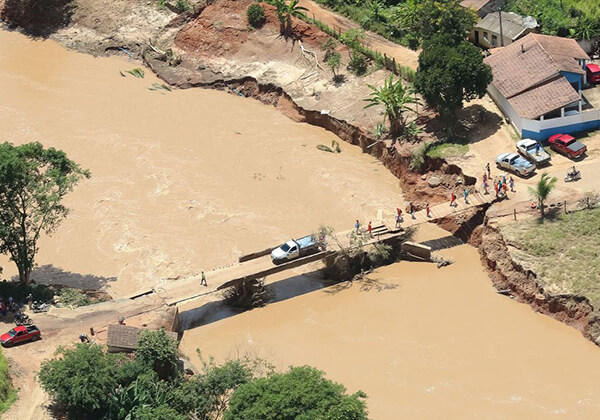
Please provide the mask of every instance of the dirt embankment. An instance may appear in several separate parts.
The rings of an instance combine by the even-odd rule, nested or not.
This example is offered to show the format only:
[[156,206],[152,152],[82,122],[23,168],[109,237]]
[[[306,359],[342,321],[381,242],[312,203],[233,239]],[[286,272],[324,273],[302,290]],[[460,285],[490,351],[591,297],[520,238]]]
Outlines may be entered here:
[[538,283],[536,273],[525,269],[511,258],[502,234],[492,226],[485,224],[476,228],[470,242],[479,249],[483,265],[488,270],[496,288],[500,290],[505,290],[522,302],[529,304],[535,310],[552,317],[582,332],[585,337],[599,345],[600,345],[600,313],[596,312],[588,299],[584,296],[568,294],[553,295],[545,291],[543,287]]

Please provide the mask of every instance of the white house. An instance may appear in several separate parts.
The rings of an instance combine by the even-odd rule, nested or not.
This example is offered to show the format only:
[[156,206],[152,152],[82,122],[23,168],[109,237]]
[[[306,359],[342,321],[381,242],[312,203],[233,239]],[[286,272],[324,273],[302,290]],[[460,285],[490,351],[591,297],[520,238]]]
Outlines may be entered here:
[[531,33],[505,47],[491,50],[492,54],[483,60],[492,67],[493,81],[488,87],[489,94],[522,137],[544,140],[556,133],[572,133],[600,128],[600,109],[592,107],[583,97],[582,88],[585,83],[585,64],[590,58],[573,39]]

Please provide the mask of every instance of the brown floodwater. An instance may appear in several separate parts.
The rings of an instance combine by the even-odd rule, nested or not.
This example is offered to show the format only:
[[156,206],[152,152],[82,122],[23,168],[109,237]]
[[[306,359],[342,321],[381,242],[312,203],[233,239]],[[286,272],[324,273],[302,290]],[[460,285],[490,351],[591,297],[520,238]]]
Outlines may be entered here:
[[[398,183],[378,161],[343,143],[341,155],[316,150],[316,144],[330,144],[336,137],[320,129],[292,122],[269,106],[222,92],[196,90],[164,92],[147,89],[159,81],[147,71],[144,80],[119,74],[140,64],[123,58],[96,58],[68,51],[51,41],[35,41],[13,32],[0,31],[0,140],[18,144],[35,140],[62,149],[94,175],[79,185],[66,201],[73,212],[52,237],[41,240],[38,264],[42,267],[33,277],[84,285],[104,285],[115,297],[234,261],[237,256],[313,230],[322,223],[346,230],[357,216],[366,222],[381,209],[387,213],[403,202]],[[277,302],[263,308],[236,315],[215,305],[206,325],[186,331],[180,349],[197,362],[196,348],[218,360],[245,354],[262,356],[283,370],[288,365],[310,364],[326,371],[329,377],[343,383],[352,392],[362,388],[369,396],[368,405],[373,419],[424,418],[598,418],[600,414],[600,351],[573,329],[495,293],[474,248],[464,245],[439,252],[456,263],[438,270],[433,264],[402,262],[376,271],[368,283],[322,287],[315,275],[296,270],[292,279],[273,277]],[[422,240],[446,235],[432,225],[418,232]],[[5,276],[15,275],[14,266],[4,258],[0,260]]]
[[[91,285],[108,283],[110,293],[117,296],[234,262],[240,254],[259,250],[293,237],[314,232],[322,224],[345,230],[353,227],[356,217],[367,223],[381,208],[389,212],[403,203],[398,181],[377,160],[342,142],[340,155],[317,150],[317,144],[330,145],[337,137],[322,129],[292,122],[275,109],[245,98],[209,90],[152,91],[147,88],[160,81],[147,70],[144,79],[120,75],[141,63],[117,58],[98,58],[69,51],[52,41],[35,41],[16,33],[0,31],[0,140],[17,144],[36,141],[65,150],[70,157],[92,172],[92,179],[82,182],[66,200],[73,212],[51,238],[44,238],[40,244],[38,279],[52,277],[58,282]],[[7,276],[15,275],[15,267],[5,259],[0,260]]]

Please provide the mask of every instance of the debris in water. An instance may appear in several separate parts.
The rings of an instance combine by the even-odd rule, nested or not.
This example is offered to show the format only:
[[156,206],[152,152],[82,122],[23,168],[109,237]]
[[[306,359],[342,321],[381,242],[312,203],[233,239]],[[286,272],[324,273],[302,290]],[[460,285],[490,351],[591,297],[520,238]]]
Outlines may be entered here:
[[138,78],[144,78],[144,70],[138,67],[135,68],[126,72]]
[[154,91],[161,90],[172,91],[171,87],[163,83],[164,84],[160,84],[155,82],[155,83],[152,84],[152,86],[148,88],[149,90]]
[[124,72],[120,70],[119,72],[122,77],[126,77],[127,76],[123,73]]

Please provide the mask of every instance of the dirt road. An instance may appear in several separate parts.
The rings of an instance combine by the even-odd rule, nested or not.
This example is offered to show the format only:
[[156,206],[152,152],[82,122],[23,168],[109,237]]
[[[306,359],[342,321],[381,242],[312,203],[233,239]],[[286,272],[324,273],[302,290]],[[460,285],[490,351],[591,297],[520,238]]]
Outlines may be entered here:
[[[407,48],[392,42],[381,36],[369,31],[365,31],[365,40],[368,47],[388,56],[396,59],[397,63],[410,68],[416,70],[418,66],[418,53]],[[311,0],[301,0],[300,5],[308,9],[307,16],[316,18],[331,27],[336,29],[340,29],[344,32],[354,28],[360,28],[360,25],[348,19],[322,7]]]

